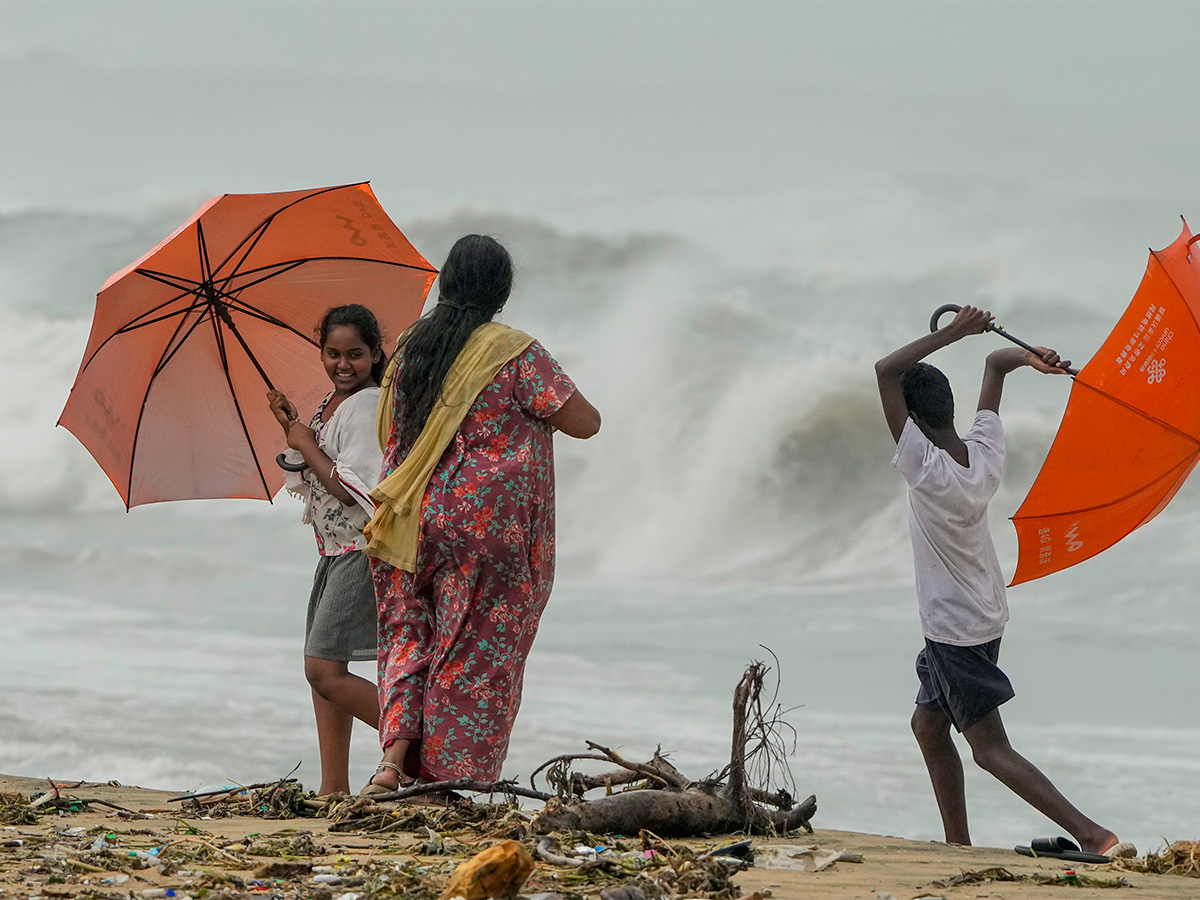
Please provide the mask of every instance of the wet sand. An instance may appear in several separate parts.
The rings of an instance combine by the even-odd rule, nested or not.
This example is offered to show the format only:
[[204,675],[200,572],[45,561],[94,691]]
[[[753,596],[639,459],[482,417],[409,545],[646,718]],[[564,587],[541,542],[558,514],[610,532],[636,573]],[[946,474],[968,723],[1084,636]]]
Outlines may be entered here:
[[[389,866],[421,865],[426,892],[435,897],[449,873],[463,859],[422,854],[426,834],[395,831],[385,833],[331,832],[329,820],[317,818],[266,819],[248,815],[203,819],[193,814],[177,819],[178,803],[168,803],[171,792],[110,784],[61,783],[72,797],[107,801],[140,814],[134,818],[97,804],[71,815],[41,814],[35,823],[0,826],[0,897],[117,897],[192,896],[249,896],[342,897],[401,896],[394,876],[386,893],[362,884],[320,884],[309,871],[282,882],[263,877],[261,866],[284,861],[280,856],[257,856],[256,849],[308,841],[311,835],[312,856],[296,851],[291,861],[331,867],[345,875],[359,865],[377,873]],[[781,900],[877,900],[885,891],[898,900],[926,897],[962,898],[1025,898],[1069,895],[1074,898],[1113,897],[1128,889],[1140,900],[1172,900],[1200,896],[1200,878],[1126,873],[1108,867],[1029,859],[1006,848],[970,848],[818,827],[814,834],[752,842],[761,864],[769,848],[782,845],[807,845],[859,854],[861,862],[840,861],[819,872],[753,866],[732,876],[741,896],[756,892]],[[999,866],[1016,876],[1041,874],[1054,878],[1071,871],[1097,879],[1125,878],[1132,887],[1119,889],[1003,881],[947,885],[950,878]],[[540,861],[523,894],[556,889],[569,895],[598,896],[600,890],[622,882],[562,883],[563,870]],[[193,861],[180,863],[173,875],[140,866],[134,853],[165,844],[193,852]],[[115,855],[130,862],[120,870],[92,871],[86,861],[91,844],[102,834]],[[45,780],[0,776],[0,793],[19,793],[27,797],[48,787]],[[495,838],[484,833],[462,832],[454,836],[455,843],[485,847]],[[694,848],[710,849],[738,839],[733,835],[683,842]],[[261,884],[239,887],[227,875]]]

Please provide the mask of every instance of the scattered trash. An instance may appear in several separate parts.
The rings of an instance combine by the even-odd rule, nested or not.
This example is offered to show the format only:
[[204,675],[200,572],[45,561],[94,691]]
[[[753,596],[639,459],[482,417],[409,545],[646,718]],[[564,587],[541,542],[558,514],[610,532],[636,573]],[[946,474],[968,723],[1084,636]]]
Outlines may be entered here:
[[776,845],[762,848],[754,858],[754,864],[763,868],[796,870],[818,872],[837,862],[862,863],[861,855],[844,849],[834,850],[825,850],[818,846]]
[[262,865],[254,870],[254,878],[259,879],[287,879],[301,877],[309,874],[314,868],[310,863],[298,861],[274,861]]
[[458,897],[468,900],[483,900],[487,898],[502,898],[515,897],[534,869],[534,863],[528,852],[516,840],[505,840],[493,845],[456,868],[441,895],[442,900]]

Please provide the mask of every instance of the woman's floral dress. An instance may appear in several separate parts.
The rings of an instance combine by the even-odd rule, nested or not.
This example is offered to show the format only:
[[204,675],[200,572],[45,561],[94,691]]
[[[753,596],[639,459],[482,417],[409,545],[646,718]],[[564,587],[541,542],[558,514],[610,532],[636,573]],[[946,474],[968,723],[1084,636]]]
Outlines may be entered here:
[[[398,738],[412,741],[405,767],[410,774],[438,780],[458,778],[498,780],[521,697],[525,662],[552,585],[555,559],[554,478],[552,428],[543,420],[561,408],[576,387],[537,341],[506,365],[476,399],[432,475],[423,500],[416,573],[405,572],[376,559],[371,560],[379,613],[380,738],[385,747]],[[403,462],[396,449],[397,420],[384,452],[384,478]]]

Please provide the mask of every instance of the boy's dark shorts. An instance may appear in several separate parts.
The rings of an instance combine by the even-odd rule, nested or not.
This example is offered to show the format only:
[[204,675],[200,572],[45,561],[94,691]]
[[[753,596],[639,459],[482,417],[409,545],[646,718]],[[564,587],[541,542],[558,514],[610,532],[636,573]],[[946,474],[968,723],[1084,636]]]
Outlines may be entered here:
[[1001,638],[986,643],[972,646],[956,646],[926,640],[926,645],[916,658],[916,670],[921,683],[915,703],[923,708],[939,709],[949,717],[955,728],[961,732],[1013,697],[1015,693],[1008,678],[997,664]]

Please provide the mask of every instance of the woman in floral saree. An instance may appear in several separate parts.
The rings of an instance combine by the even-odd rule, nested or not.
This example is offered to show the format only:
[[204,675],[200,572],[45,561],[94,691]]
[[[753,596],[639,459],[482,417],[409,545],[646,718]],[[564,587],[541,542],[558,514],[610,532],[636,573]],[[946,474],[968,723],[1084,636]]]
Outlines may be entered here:
[[532,337],[492,321],[509,296],[514,268],[508,252],[491,237],[468,235],[455,243],[440,273],[438,305],[401,336],[385,378],[380,407],[380,435],[384,448],[383,481],[372,497],[379,506],[368,530],[379,618],[380,735],[384,758],[363,794],[389,791],[415,780],[498,779],[520,702],[525,662],[552,585],[555,559],[553,432],[586,439],[599,431],[600,416],[546,350]]

